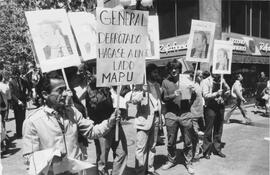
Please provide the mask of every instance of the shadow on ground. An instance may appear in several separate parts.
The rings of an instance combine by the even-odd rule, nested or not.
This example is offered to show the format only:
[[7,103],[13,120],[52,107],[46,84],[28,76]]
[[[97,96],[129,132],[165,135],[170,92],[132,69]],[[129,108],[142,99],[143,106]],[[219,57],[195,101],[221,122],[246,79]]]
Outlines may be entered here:
[[15,154],[16,153],[22,149],[20,148],[16,148],[16,143],[12,142],[17,139],[15,134],[14,136],[10,137],[8,137],[6,150],[1,153],[1,158],[3,159]]

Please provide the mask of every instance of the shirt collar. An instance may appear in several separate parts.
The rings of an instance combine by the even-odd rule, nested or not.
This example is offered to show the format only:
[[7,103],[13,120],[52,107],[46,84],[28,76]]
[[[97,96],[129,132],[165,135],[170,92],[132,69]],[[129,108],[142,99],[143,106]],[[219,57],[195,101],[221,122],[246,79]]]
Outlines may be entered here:
[[44,109],[45,112],[51,116],[53,115],[57,115],[58,113],[58,112],[51,108],[47,106],[45,106]]

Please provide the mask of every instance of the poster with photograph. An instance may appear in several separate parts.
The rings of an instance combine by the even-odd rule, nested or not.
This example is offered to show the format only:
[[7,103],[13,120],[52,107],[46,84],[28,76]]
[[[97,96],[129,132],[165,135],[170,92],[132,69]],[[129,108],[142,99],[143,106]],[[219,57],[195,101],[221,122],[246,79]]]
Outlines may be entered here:
[[96,22],[95,17],[93,14],[84,12],[71,12],[73,13],[68,13],[69,20],[76,38],[80,51],[83,61],[91,60],[96,58],[96,46],[97,42],[96,33]]
[[40,65],[42,72],[47,72],[67,67],[79,65],[80,63],[80,59],[77,52],[75,42],[67,16],[67,15],[64,9],[60,9],[56,10],[47,10],[31,11],[25,12],[30,31],[38,61]]
[[149,50],[149,54],[151,54],[145,58],[147,59],[160,59],[159,45],[160,41],[159,34],[159,27],[158,16],[149,16],[148,19],[148,30],[147,45],[147,49]]
[[210,52],[213,44],[215,28],[215,23],[197,20],[192,20],[191,28],[188,43],[188,47],[186,57],[186,61],[201,62],[209,62],[210,58]]
[[216,40],[214,41],[213,66],[213,73],[216,74],[231,74],[232,55],[233,47],[233,43],[230,41]]
[[148,12],[146,11],[125,10],[106,8],[97,8],[96,12],[97,22],[97,84],[98,87],[115,86],[120,85],[139,84],[143,84],[143,77],[145,74],[145,58],[148,54],[148,50],[146,44],[148,34],[147,30],[148,20]]

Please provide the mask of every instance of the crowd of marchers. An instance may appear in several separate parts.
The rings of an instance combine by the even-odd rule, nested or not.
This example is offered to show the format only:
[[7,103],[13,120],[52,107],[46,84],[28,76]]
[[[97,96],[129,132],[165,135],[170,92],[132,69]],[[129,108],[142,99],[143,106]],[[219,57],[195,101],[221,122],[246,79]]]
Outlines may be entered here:
[[[180,62],[173,60],[166,65],[167,76],[160,82],[159,68],[154,64],[147,64],[146,69],[146,79],[142,84],[113,87],[96,87],[96,77],[91,72],[86,64],[66,69],[67,82],[65,82],[61,71],[54,71],[42,74],[41,70],[30,64],[27,74],[21,74],[19,67],[14,67],[10,80],[0,73],[0,89],[1,129],[1,141],[2,155],[8,147],[8,137],[5,130],[5,123],[9,118],[9,110],[13,109],[16,123],[16,139],[22,139],[24,163],[28,166],[34,160],[33,156],[36,152],[48,149],[58,150],[61,154],[53,158],[49,167],[47,174],[87,174],[87,170],[74,173],[68,170],[55,173],[54,165],[60,165],[68,157],[84,161],[88,158],[87,149],[90,139],[94,139],[96,150],[96,174],[101,175],[122,175],[127,165],[127,159],[128,153],[126,136],[121,124],[121,120],[128,120],[130,116],[134,117],[134,125],[136,130],[135,170],[137,175],[158,175],[154,167],[154,161],[158,139],[161,128],[166,128],[167,150],[167,162],[161,167],[164,171],[176,165],[177,156],[183,156],[185,166],[189,174],[196,174],[192,164],[196,161],[203,158],[208,159],[213,155],[224,158],[227,156],[221,151],[224,146],[222,141],[223,129],[223,123],[229,123],[234,109],[239,108],[244,118],[243,123],[248,124],[252,122],[247,115],[244,105],[245,101],[242,84],[243,76],[238,73],[235,78],[235,82],[231,88],[219,74],[212,74],[212,70],[203,72],[199,70],[183,72]],[[260,81],[265,84],[258,87],[257,100],[264,105],[268,116],[270,104],[270,82],[267,77],[261,75]],[[178,80],[181,74],[186,74],[192,83],[186,87],[191,97],[183,99],[184,94],[180,87],[182,82]],[[179,128],[184,147],[181,155],[177,155],[176,148]],[[108,158],[110,149],[113,151],[113,160],[112,171],[108,170]],[[233,106],[225,115],[225,103],[229,98],[233,98]],[[37,108],[32,110],[30,115],[26,116],[29,98]],[[122,101],[117,109],[117,91]],[[116,139],[116,129],[118,129],[118,139]],[[129,113],[132,106],[133,114]],[[115,123],[119,123],[118,128]]]

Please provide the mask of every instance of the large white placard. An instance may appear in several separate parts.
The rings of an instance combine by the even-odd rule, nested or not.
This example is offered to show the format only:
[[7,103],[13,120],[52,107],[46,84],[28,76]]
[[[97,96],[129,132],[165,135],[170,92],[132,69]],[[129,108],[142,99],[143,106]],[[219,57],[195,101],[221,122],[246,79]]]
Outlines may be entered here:
[[83,61],[91,60],[96,58],[96,46],[97,42],[96,31],[96,22],[95,17],[93,14],[84,12],[74,12],[72,13],[68,13],[68,16],[76,38],[81,54]]
[[213,73],[216,74],[231,74],[231,70],[232,58],[233,45],[232,41],[228,41],[216,40],[214,41],[213,66]]
[[80,63],[80,59],[77,52],[75,43],[68,20],[67,15],[64,9],[60,9],[56,10],[49,10],[29,11],[25,13],[30,30],[39,63],[41,67],[42,72],[46,72],[72,66],[79,65]]
[[197,20],[192,20],[192,22],[189,39],[188,42],[188,47],[186,57],[187,62],[188,61],[201,62],[209,62],[210,58],[210,52],[213,44],[215,28],[215,23]]
[[159,28],[158,16],[149,16],[148,19],[148,26],[147,49],[149,49],[149,51],[150,55],[145,58],[147,59],[160,59],[160,52],[159,46],[160,48]]
[[149,51],[146,47],[147,36],[148,12],[144,11],[121,10],[106,8],[97,8],[96,12],[97,22],[97,39],[97,87],[108,86],[122,85],[135,84],[143,84],[143,77],[145,73],[145,57],[149,54],[148,51]]

